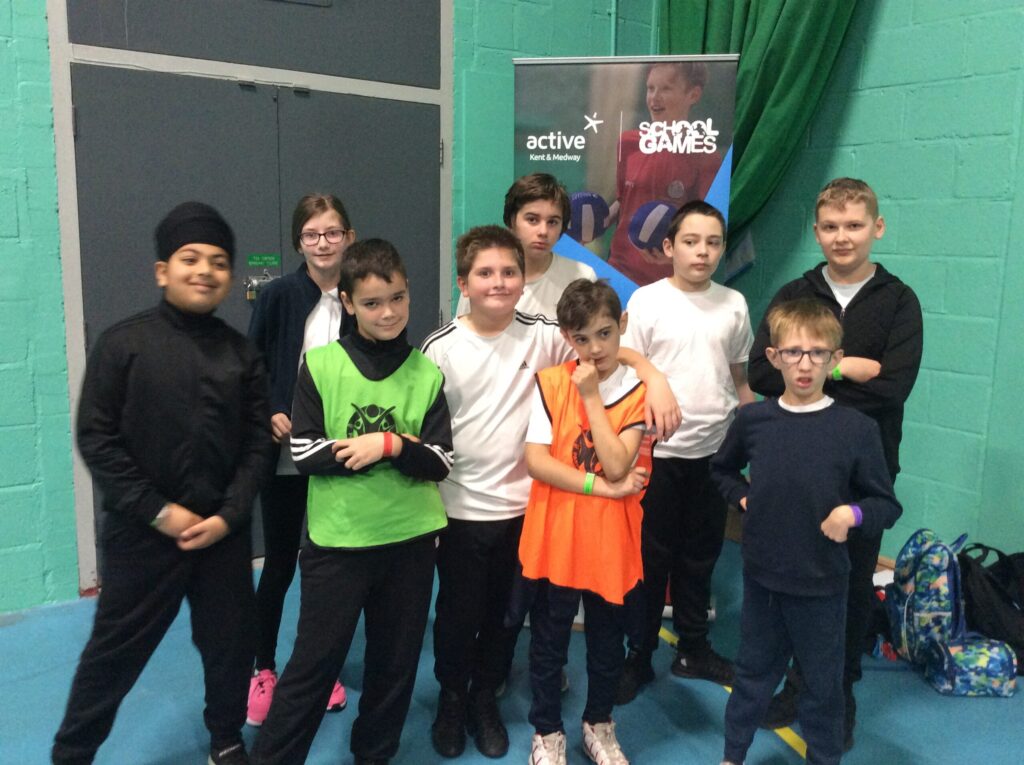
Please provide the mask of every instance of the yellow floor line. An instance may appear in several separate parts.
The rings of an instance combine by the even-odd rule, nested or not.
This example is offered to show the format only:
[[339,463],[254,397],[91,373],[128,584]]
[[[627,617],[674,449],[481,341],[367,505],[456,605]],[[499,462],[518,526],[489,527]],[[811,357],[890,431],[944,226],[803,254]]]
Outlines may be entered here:
[[[791,727],[783,727],[774,730],[774,733],[779,736],[782,740],[803,758],[806,759],[806,743]],[[678,637],[666,628],[662,627],[659,633],[660,638],[674,648],[678,642]],[[722,686],[729,693],[733,692],[730,686]]]

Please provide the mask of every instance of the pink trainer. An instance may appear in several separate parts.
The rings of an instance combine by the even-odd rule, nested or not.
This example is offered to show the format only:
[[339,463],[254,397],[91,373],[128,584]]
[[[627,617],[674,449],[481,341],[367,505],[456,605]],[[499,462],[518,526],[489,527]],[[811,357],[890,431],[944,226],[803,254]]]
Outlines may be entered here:
[[347,696],[344,686],[337,681],[335,681],[327,706],[327,712],[338,712],[344,710],[347,704]]
[[250,725],[258,727],[262,725],[266,718],[272,701],[273,693],[278,678],[275,672],[269,669],[265,669],[258,672],[251,680],[248,701],[246,722]]

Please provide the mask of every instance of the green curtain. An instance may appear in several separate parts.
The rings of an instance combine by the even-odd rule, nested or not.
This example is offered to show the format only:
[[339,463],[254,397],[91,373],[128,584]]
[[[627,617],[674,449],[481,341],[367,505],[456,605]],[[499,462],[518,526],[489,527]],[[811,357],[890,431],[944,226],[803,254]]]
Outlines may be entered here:
[[666,54],[739,53],[729,223],[731,237],[747,226],[770,197],[790,163],[819,102],[826,83],[836,61],[857,0],[660,0],[661,26],[660,51]]

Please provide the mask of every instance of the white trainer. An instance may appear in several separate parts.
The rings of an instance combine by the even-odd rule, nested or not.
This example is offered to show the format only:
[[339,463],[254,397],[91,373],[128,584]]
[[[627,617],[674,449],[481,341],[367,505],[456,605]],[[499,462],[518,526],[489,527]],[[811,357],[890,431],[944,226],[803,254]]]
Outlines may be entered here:
[[566,738],[564,732],[558,731],[542,737],[538,734],[533,735],[531,754],[527,765],[566,765]]
[[629,761],[623,753],[615,735],[615,722],[591,724],[584,722],[582,726],[583,732],[583,748],[590,759],[598,765],[629,765]]

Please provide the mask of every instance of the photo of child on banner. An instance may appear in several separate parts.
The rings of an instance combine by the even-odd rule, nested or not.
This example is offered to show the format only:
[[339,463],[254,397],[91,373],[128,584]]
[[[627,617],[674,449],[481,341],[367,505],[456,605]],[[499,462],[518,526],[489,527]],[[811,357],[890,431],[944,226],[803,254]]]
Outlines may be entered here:
[[[736,56],[660,56],[623,59],[529,59],[516,61],[516,92],[515,175],[544,171],[557,176],[571,193],[571,217],[568,227],[554,249],[558,254],[586,262],[603,278],[608,278],[624,301],[637,288],[672,274],[671,260],[665,256],[661,245],[673,214],[683,203],[701,198],[728,214]],[[718,273],[718,279],[724,281],[734,274]]]

